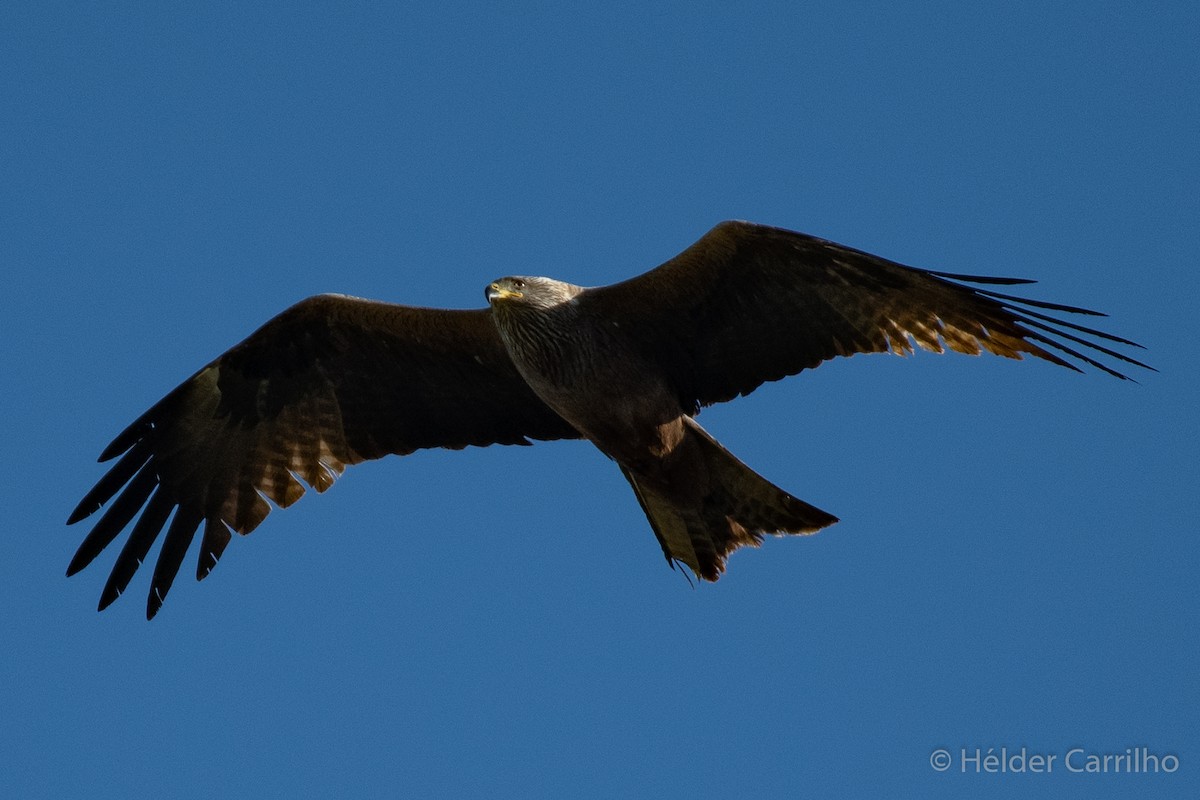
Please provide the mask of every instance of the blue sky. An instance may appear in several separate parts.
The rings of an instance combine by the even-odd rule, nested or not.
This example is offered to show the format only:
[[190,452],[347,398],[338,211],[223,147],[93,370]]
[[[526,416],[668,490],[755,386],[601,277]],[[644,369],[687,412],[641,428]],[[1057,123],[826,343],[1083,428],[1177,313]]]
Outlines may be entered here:
[[[441,4],[214,4],[196,7],[29,3],[0,10],[1,260],[11,281],[0,299],[3,419],[12,457],[4,489],[7,550],[0,573],[7,642],[0,666],[0,792],[11,797],[674,796],[1177,797],[1200,786],[1196,377],[1190,342],[1200,244],[1200,14],[1195,5],[782,3],[501,7]],[[921,354],[844,359],[702,413],[703,424],[758,472],[844,520],[821,534],[738,553],[720,584],[693,587],[670,569],[618,469],[583,442],[426,453],[364,465],[236,541],[204,584],[183,577],[152,624],[143,618],[148,569],[105,614],[93,611],[115,551],[70,581],[62,574],[86,527],[63,527],[68,512],[103,471],[94,459],[116,432],[186,376],[292,302],[325,290],[429,306],[479,307],[486,282],[505,273],[547,274],[581,284],[611,283],[658,265],[727,217],[791,227],[929,269],[1038,278],[1029,296],[1107,310],[1106,328],[1148,346],[1141,386],[1037,363]],[[1077,775],[1065,771],[1066,752],[1117,753],[1136,747],[1179,759],[1174,774]],[[1059,758],[1051,775],[963,773],[962,753],[1025,749]],[[939,747],[954,759],[944,774],[929,765]]]

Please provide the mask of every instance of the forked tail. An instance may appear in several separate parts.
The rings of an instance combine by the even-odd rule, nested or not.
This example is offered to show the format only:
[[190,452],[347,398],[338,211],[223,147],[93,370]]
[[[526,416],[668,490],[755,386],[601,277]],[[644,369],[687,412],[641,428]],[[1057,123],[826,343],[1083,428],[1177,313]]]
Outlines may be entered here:
[[739,547],[760,545],[765,535],[811,534],[838,521],[835,517],[787,493],[750,469],[689,418],[688,432],[703,463],[708,489],[699,503],[684,507],[622,467],[622,472],[631,485],[669,562],[685,563],[700,578],[714,582],[724,570],[728,556]]

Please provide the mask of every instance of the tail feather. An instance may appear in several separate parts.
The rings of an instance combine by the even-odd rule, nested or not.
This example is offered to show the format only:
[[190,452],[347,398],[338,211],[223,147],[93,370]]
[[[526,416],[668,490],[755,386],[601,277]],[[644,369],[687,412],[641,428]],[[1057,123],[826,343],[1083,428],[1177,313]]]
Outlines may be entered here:
[[835,517],[789,494],[753,471],[723,447],[696,423],[689,419],[689,433],[696,445],[708,476],[708,490],[698,503],[682,505],[623,467],[622,471],[634,491],[669,562],[687,564],[700,579],[716,581],[724,570],[729,555],[742,546],[759,546],[765,535],[810,534],[838,521]]

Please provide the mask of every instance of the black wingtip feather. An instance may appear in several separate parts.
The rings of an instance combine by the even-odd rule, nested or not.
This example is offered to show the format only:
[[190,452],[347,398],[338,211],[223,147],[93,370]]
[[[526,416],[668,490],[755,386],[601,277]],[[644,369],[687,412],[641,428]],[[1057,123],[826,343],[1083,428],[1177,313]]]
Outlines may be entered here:
[[150,442],[143,440],[130,449],[123,458],[109,470],[83,498],[68,517],[67,524],[72,525],[89,516],[111,499],[137,472],[151,456]]
[[1033,284],[1038,281],[1031,279],[1008,277],[988,276],[970,275],[930,270],[919,270],[938,277],[975,283],[993,285],[1020,285]]
[[1108,317],[1106,313],[1080,307],[1057,303],[1030,299],[981,289],[976,289],[978,294],[1000,300],[1011,301],[1024,306],[1029,306],[1051,310],[1097,317]]
[[206,521],[199,557],[197,561],[196,580],[200,581],[207,577],[219,562],[224,550],[232,538],[232,534],[228,526],[217,517],[209,517]]
[[[1031,331],[1026,338],[1039,342],[1075,358],[1118,379],[1136,382],[1128,376],[1102,363],[1097,360],[1054,339]],[[1083,372],[1076,365],[1067,364],[1077,372]],[[1058,331],[1054,334],[1070,338],[1075,338]],[[1095,347],[1095,345],[1084,342],[1088,347]],[[1060,359],[1055,363],[1061,363]]]
[[[1065,328],[1119,344],[1145,350],[1144,346],[1130,340],[1102,331],[1031,310],[1035,308],[1098,317],[1108,317],[1104,313],[1076,306],[1037,300],[971,287],[963,287],[981,297],[988,298],[1020,325],[1025,332],[1024,338],[1046,345],[1116,378],[1137,383],[1133,378],[1055,339],[1029,329],[1036,329],[1078,344],[1102,354],[1141,368],[1157,372],[1155,368],[1100,344],[1069,333]],[[930,274],[943,278],[979,283],[1034,283],[1024,279],[1001,279],[941,272],[926,271]],[[1058,365],[1068,367],[1077,372],[1083,372],[1078,366],[1037,347],[1033,354]]]
[[187,550],[193,539],[203,515],[192,511],[187,511],[181,507],[176,512],[167,531],[153,574],[147,605],[147,620],[152,619],[161,607],[175,579]]
[[[1129,364],[1153,371],[1157,370],[1137,360],[1094,342],[1090,342],[1082,338],[1037,321],[1028,318],[1018,317],[1019,321],[1026,325],[1040,329],[1090,348],[1096,351]],[[1125,379],[1131,379],[1127,376],[1120,375]]]
[[153,428],[143,415],[114,438],[101,453],[98,459],[99,462],[105,462],[127,451],[141,440],[145,438],[147,433]]
[[133,528],[127,541],[119,554],[101,595],[100,610],[104,609],[123,593],[131,579],[143,562],[151,546],[166,522],[174,507],[174,502],[165,492],[159,491],[154,493]]
[[80,545],[68,567],[67,576],[74,575],[93,561],[119,534],[144,505],[159,483],[153,459],[141,468],[98,521]]
[[1033,311],[1027,308],[1023,308],[1018,304],[1002,304],[1004,308],[1014,312],[1024,318],[1035,318],[1055,325],[1059,325],[1110,341],[1139,349],[1146,350],[1144,346],[1136,342],[1096,329]]

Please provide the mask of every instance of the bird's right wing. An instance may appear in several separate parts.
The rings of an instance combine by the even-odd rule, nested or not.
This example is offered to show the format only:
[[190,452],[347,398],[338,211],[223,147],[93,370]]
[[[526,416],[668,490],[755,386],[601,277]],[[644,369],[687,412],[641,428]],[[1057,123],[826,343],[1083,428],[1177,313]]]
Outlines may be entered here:
[[170,522],[154,572],[147,609],[148,618],[157,613],[201,521],[206,524],[197,573],[200,579],[212,569],[234,532],[252,531],[275,506],[288,507],[305,492],[304,484],[324,492],[348,464],[424,448],[498,444],[529,444],[530,439],[578,438],[578,433],[532,393],[509,359],[487,310],[457,311],[408,307],[335,295],[322,295],[297,303],[188,379],[125,429],[102,453],[100,461],[122,456],[73,511],[67,523],[77,522],[113,501],[77,550],[67,575],[83,570],[141,512],[117,560],[99,603],[102,610],[122,593],[161,530]]

